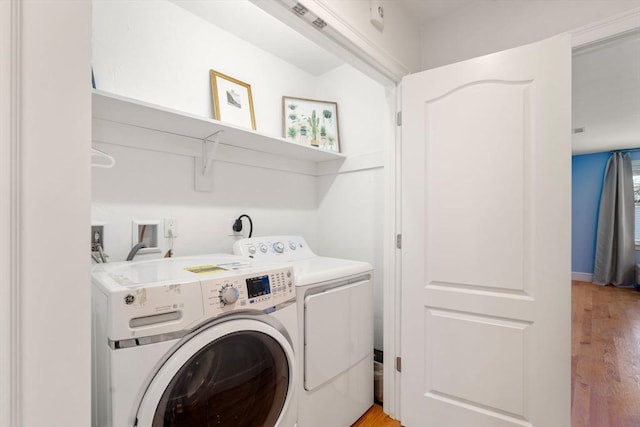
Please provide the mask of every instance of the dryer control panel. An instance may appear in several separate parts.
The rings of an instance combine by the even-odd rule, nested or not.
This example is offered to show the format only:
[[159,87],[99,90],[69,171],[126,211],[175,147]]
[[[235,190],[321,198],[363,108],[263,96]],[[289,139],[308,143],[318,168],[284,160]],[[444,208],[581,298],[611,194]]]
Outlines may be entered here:
[[240,239],[234,243],[233,248],[234,255],[240,255],[252,259],[273,262],[285,262],[305,259],[315,257],[315,254],[308,245],[303,237],[299,236],[285,235],[287,236],[270,236]]
[[295,298],[295,287],[293,283],[293,267],[284,267],[280,268],[266,268],[262,270],[253,269],[249,272],[228,277],[205,279],[201,283],[205,317],[214,317],[232,311],[247,309],[259,310],[264,311]]

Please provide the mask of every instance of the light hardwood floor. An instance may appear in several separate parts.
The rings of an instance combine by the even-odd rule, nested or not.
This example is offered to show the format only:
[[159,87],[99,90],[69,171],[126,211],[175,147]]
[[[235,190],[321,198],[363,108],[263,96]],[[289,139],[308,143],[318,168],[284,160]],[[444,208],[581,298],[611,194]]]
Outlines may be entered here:
[[[634,290],[574,281],[572,287],[572,393],[571,397],[572,427],[640,427],[640,292]],[[400,427],[401,424],[384,413],[379,405],[375,405],[351,427]]]
[[382,408],[379,404],[374,404],[369,411],[362,416],[352,427],[400,427],[401,423],[393,419],[383,412]]
[[640,426],[640,293],[634,290],[595,285],[583,282],[572,282],[572,427],[633,427]]

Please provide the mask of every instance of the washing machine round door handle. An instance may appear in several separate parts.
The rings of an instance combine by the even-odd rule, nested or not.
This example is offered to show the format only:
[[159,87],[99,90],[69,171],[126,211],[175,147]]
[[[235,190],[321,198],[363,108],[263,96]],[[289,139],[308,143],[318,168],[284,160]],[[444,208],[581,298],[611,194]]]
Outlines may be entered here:
[[235,303],[238,299],[239,297],[239,293],[238,289],[231,286],[229,286],[222,289],[220,295],[221,301],[226,305]]
[[284,251],[284,244],[281,242],[277,242],[273,244],[273,247],[276,252],[281,253]]

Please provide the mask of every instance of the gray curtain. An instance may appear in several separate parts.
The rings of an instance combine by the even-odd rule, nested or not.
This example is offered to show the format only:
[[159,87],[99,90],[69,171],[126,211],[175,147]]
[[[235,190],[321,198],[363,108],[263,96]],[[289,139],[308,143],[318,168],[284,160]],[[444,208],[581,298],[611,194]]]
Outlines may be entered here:
[[594,282],[601,284],[613,284],[623,286],[633,286],[635,279],[634,204],[633,177],[630,153],[614,152],[607,163],[600,202],[594,274]]

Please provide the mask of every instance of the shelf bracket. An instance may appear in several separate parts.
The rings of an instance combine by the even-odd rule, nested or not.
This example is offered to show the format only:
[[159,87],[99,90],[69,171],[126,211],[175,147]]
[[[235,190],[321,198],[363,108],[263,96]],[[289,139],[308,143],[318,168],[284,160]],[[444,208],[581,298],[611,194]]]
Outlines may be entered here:
[[213,134],[203,139],[202,170],[202,175],[207,175],[210,171],[212,163],[220,142],[220,138],[224,130],[219,130]]

